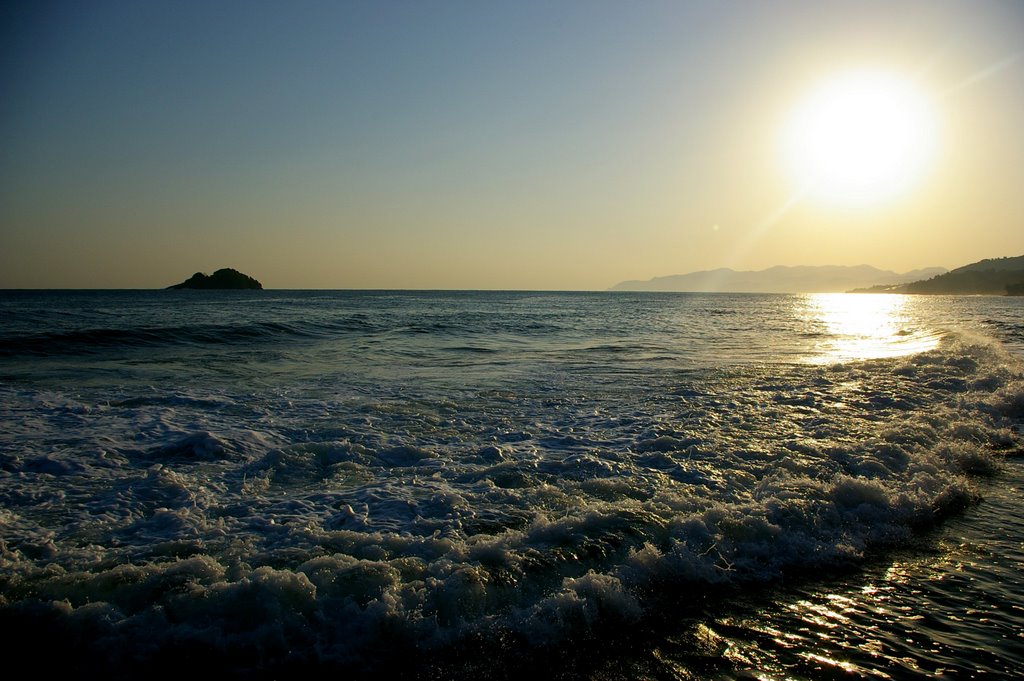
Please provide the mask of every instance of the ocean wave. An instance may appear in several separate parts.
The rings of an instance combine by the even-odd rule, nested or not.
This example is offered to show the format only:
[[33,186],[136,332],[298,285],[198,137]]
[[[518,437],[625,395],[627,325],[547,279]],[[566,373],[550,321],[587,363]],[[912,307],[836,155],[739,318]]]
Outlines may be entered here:
[[290,341],[329,337],[341,334],[363,333],[374,328],[372,324],[357,317],[318,324],[312,323],[260,322],[233,324],[210,324],[157,327],[86,328],[35,334],[10,335],[0,338],[0,357],[37,357],[86,354],[106,354],[114,350],[151,349],[166,346],[190,345],[194,346],[247,345],[254,343]]
[[[511,320],[447,320],[406,325],[399,320],[371,319],[366,315],[349,315],[343,317],[313,321],[276,321],[198,324],[144,327],[139,326],[79,328],[46,332],[9,333],[0,337],[0,358],[37,358],[84,355],[98,357],[170,347],[194,347],[219,348],[230,346],[245,348],[267,344],[299,344],[342,339],[382,340],[394,336],[429,336],[442,352],[466,354],[495,354],[500,350],[486,345],[496,333],[532,334],[552,332],[559,327]],[[403,352],[412,353],[421,352],[410,344]],[[480,343],[465,343],[476,338],[482,339]]]
[[[404,392],[347,402],[291,393],[276,395],[175,395],[104,402],[1,386],[0,419],[22,425],[5,435],[0,480],[0,622],[49,641],[58,635],[101,675],[131,675],[158,663],[179,672],[187,661],[204,660],[233,675],[259,676],[314,667],[362,675],[408,663],[467,641],[556,641],[645,617],[668,594],[699,593],[772,583],[788,576],[858,564],[874,552],[889,550],[978,500],[971,477],[998,474],[1001,458],[1020,447],[1013,427],[1024,418],[1024,371],[998,344],[949,334],[935,350],[904,357],[820,366],[748,366],[656,376],[633,388],[558,375],[520,389],[413,397]],[[285,326],[260,332],[291,334]]]

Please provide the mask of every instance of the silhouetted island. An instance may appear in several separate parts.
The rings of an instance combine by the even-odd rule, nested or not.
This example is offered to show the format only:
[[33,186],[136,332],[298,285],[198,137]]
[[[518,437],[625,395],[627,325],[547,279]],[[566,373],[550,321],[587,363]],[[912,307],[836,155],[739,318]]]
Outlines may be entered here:
[[854,289],[852,293],[891,293],[957,295],[1021,295],[1024,284],[1024,256],[987,259],[958,268],[932,278],[899,285],[879,285],[864,289]]
[[242,290],[254,290],[263,288],[260,282],[251,277],[231,268],[222,268],[210,275],[198,272],[182,283],[170,286],[167,289]]

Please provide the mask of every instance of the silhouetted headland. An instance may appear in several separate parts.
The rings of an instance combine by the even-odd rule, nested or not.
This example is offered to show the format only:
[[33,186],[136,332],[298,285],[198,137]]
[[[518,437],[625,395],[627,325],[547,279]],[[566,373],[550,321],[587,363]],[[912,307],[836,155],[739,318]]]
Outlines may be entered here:
[[218,270],[211,275],[207,275],[201,272],[197,272],[184,282],[167,287],[169,289],[240,290],[263,289],[262,284],[255,279],[232,268],[223,268]]
[[853,290],[854,293],[887,293],[957,295],[1024,295],[1024,255],[1020,256],[986,259],[961,267],[931,278],[904,284],[880,285],[867,288]]

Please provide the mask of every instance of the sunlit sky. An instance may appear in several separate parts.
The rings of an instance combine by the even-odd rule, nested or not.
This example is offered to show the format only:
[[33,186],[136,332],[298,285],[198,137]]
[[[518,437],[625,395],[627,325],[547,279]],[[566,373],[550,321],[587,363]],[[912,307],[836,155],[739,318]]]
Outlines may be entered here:
[[[900,271],[1024,253],[1024,1],[852,2],[260,2],[256,1],[6,2],[0,13],[0,287],[151,288],[177,283],[194,272],[233,266],[274,288],[604,289],[618,282],[721,267],[760,269],[776,265],[870,265]],[[835,74],[864,69],[880,71],[912,84],[932,115],[934,149],[893,196],[846,203],[806,189],[787,166],[786,132],[801,101]]]

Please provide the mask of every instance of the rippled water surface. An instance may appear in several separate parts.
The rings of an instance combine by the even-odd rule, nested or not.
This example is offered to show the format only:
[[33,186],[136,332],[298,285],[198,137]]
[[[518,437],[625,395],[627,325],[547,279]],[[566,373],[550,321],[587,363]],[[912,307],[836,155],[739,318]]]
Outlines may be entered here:
[[876,559],[861,568],[822,579],[809,578],[763,592],[734,594],[727,604],[718,603],[679,626],[664,623],[646,640],[654,642],[643,651],[627,650],[601,662],[588,674],[597,678],[673,678],[677,677],[799,679],[840,678],[901,679],[905,678],[992,679],[1018,678],[1024,671],[1024,602],[1020,588],[1024,565],[1024,524],[1019,513],[1024,481],[1024,461],[1010,460],[997,480],[979,485],[985,502],[913,542],[910,547]]
[[1018,298],[522,293],[156,291],[152,292],[7,292],[0,302],[0,623],[21,633],[13,648],[31,656],[55,649],[68,673],[132,677],[162,669],[171,675],[197,664],[230,676],[263,678],[322,672],[435,678],[543,674],[565,678],[785,678],[1015,675],[1021,673],[1020,510],[1019,427],[1024,418],[1024,301]]

